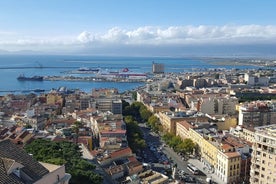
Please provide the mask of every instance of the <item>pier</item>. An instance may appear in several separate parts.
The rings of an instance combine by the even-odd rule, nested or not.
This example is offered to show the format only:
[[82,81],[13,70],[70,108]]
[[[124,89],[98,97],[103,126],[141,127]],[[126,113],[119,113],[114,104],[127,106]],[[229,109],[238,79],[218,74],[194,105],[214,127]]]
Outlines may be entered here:
[[46,76],[42,79],[45,81],[66,81],[79,82],[77,81],[86,82],[146,82],[147,79],[138,79],[120,78],[110,78],[94,76],[88,77],[84,77],[66,76]]

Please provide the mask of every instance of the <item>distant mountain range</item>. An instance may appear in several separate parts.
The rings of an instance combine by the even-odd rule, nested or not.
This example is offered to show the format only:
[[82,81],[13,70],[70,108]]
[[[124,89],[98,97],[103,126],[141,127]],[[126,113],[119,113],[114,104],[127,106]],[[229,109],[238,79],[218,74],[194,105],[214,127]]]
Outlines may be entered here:
[[52,50],[42,51],[26,50],[12,51],[0,50],[0,54],[3,55],[7,54],[11,55],[40,55],[38,54],[47,55],[88,55],[111,56],[117,56],[152,57],[218,57],[237,58],[241,57],[258,58],[276,58],[276,44],[260,44],[252,45],[254,44],[247,45],[243,44],[237,45],[209,45],[204,45],[158,45],[154,46],[150,45],[128,45],[108,46],[100,48],[96,47],[86,47],[73,50],[66,50],[62,51],[56,50],[50,51]]

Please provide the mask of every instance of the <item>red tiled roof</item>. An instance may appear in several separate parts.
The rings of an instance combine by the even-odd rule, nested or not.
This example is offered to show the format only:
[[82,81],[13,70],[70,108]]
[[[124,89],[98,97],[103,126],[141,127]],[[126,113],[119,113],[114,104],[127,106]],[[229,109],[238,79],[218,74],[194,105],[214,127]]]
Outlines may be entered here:
[[121,156],[124,156],[132,154],[132,150],[128,147],[126,148],[112,152],[110,155],[111,158],[117,158]]
[[116,130],[108,131],[105,130],[100,132],[102,134],[111,134],[109,133],[116,134],[125,134],[126,132],[126,130]]
[[135,156],[130,156],[132,157],[128,157],[129,162],[133,162],[138,160],[136,158]]
[[222,149],[227,151],[228,150],[233,148],[231,145],[227,144],[223,144],[222,147]]
[[229,158],[238,157],[240,156],[240,153],[238,152],[228,152],[223,154],[227,155]]

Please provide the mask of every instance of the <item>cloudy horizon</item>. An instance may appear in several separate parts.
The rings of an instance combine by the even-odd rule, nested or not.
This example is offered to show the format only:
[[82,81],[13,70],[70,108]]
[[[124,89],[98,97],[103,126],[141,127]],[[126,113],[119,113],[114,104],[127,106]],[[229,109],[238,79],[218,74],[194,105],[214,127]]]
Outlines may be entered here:
[[113,47],[117,47],[113,50],[125,49],[126,47],[133,48],[146,47],[149,49],[158,47],[163,49],[167,47],[171,49],[184,47],[183,49],[191,48],[214,47],[227,47],[235,45],[240,46],[270,45],[276,45],[276,26],[270,25],[243,25],[239,26],[235,25],[213,26],[204,25],[194,26],[191,25],[187,26],[172,26],[164,28],[149,26],[140,27],[135,29],[124,29],[117,27],[112,28],[103,33],[95,33],[86,30],[76,35],[58,35],[51,37],[42,37],[23,36],[19,33],[0,31],[0,49],[8,51],[18,51],[27,50],[39,52],[45,52],[66,53],[66,51],[75,52],[81,52],[89,54],[89,48],[92,55],[94,50],[105,49],[109,50]]
[[160,56],[213,55],[240,56],[240,55],[275,56],[274,50],[276,45],[276,31],[275,12],[273,8],[276,3],[271,0],[262,3],[256,0],[247,1],[237,0],[229,2],[216,0],[209,2],[198,0],[191,2],[174,1],[170,3],[165,1],[158,2],[138,1],[134,0],[132,4],[128,4],[126,0],[121,0],[117,3],[112,1],[103,2],[84,0],[80,4],[72,0],[67,0],[40,2],[33,0],[22,2],[11,0],[11,2],[0,2],[0,53],[22,53],[73,54],[108,55],[139,55],[143,56],[154,55]]

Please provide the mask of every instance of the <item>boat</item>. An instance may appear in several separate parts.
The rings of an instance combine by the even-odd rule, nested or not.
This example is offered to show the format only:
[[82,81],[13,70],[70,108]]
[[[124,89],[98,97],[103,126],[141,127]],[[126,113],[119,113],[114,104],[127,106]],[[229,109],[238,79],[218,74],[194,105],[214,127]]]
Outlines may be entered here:
[[94,68],[84,67],[79,67],[81,68],[77,69],[77,71],[82,72],[97,72],[100,70],[98,68]]
[[18,79],[16,80],[23,81],[43,81],[43,76],[37,76],[27,77],[23,74],[22,74],[16,78]]
[[120,71],[99,71],[97,76],[105,78],[112,78],[129,79],[145,79],[147,78],[147,74],[145,73],[141,73],[129,71],[129,69],[128,68],[124,68]]
[[42,89],[36,88],[38,89],[34,89],[33,91],[38,93],[39,92],[44,92],[46,90]]

